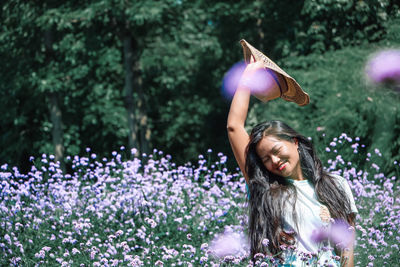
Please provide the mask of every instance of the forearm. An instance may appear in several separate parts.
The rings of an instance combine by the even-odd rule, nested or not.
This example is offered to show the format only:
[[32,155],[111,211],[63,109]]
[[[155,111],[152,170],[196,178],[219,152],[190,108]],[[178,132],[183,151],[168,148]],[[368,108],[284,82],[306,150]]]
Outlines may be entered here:
[[353,246],[352,246],[347,250],[346,250],[342,253],[341,262],[342,262],[341,266],[346,267],[354,267],[354,253]]
[[354,267],[354,252],[352,249],[350,254],[349,252],[349,257],[347,267]]
[[353,213],[354,214],[350,214],[348,219],[349,219],[351,226],[353,230],[352,237],[351,241],[347,249],[342,250],[341,257],[341,262],[342,262],[341,266],[348,267],[354,267],[354,243],[356,238],[355,227],[355,214]]
[[227,124],[228,131],[233,129],[233,128],[238,126],[242,126],[244,127],[248,111],[249,104],[250,98],[250,89],[247,88],[241,85],[240,84],[236,91],[232,100],[230,110],[228,115]]
[[345,257],[347,257],[347,260],[344,265],[346,267],[354,267],[354,246],[356,238],[356,234],[355,225],[356,214],[354,213],[350,213],[347,218],[350,223],[352,230],[352,236],[351,241],[347,250],[346,250],[341,254]]
[[239,87],[236,92],[232,101],[231,106],[228,117],[227,126],[228,136],[232,149],[233,153],[238,164],[245,178],[247,183],[249,183],[249,180],[245,170],[246,153],[245,151],[249,140],[249,136],[244,127],[245,122],[248,110],[250,94],[249,90],[246,88]]

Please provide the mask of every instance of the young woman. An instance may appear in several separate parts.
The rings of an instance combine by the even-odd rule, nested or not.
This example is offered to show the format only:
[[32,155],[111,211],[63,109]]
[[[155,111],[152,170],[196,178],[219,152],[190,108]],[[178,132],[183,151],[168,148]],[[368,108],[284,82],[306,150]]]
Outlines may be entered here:
[[[247,66],[232,100],[227,122],[228,135],[234,155],[246,181],[249,191],[249,233],[251,256],[260,253],[279,256],[283,261],[284,266],[305,266],[305,262],[301,260],[301,252],[319,254],[319,264],[327,263],[337,267],[341,264],[334,260],[334,252],[328,249],[321,251],[321,246],[314,243],[311,237],[314,231],[319,228],[330,225],[332,221],[344,221],[353,226],[357,210],[349,186],[344,178],[325,172],[315,152],[311,142],[284,123],[279,121],[273,121],[261,123],[254,127],[250,135],[245,130],[245,122],[247,115],[250,97],[250,88],[246,85],[256,71],[264,68],[263,62],[253,60]],[[346,266],[353,266],[353,247],[352,242],[347,249],[341,251],[337,250]],[[270,100],[279,97],[279,87],[275,83],[275,87],[270,89],[266,97]],[[295,255],[286,249],[291,246],[299,252]],[[264,240],[269,240],[268,246]]]

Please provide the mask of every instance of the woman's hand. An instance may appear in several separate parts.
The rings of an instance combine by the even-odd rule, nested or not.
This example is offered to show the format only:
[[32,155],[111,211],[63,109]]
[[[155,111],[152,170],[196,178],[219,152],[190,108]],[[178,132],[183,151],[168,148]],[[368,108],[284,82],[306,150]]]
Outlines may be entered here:
[[248,63],[242,75],[242,79],[241,80],[251,79],[255,72],[259,70],[263,70],[264,69],[263,64],[261,61],[256,62],[253,57],[251,60],[249,64]]
[[328,223],[329,223],[331,218],[330,213],[327,207],[323,205],[321,206],[320,207],[320,214],[319,214],[322,221]]
[[281,92],[275,78],[272,76],[274,75],[272,70],[267,71],[264,66],[262,61],[255,62],[254,58],[252,57],[250,62],[247,66],[243,73],[239,83],[238,89],[244,87],[250,89],[251,93],[258,98],[262,99],[265,102],[277,98],[281,96]]

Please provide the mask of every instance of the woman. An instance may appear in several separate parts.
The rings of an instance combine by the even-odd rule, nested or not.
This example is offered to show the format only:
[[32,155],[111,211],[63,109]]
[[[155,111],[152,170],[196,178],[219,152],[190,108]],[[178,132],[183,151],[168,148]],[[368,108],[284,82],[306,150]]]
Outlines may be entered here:
[[[287,266],[302,266],[302,262],[299,252],[319,254],[319,264],[327,263],[338,266],[340,264],[332,259],[334,255],[330,250],[318,252],[319,246],[313,242],[311,237],[314,231],[320,227],[328,227],[333,220],[338,221],[342,220],[353,226],[356,210],[350,188],[344,178],[330,174],[324,171],[310,141],[282,122],[276,121],[261,123],[254,128],[249,136],[244,127],[251,93],[248,85],[255,73],[264,68],[263,62],[252,60],[245,69],[241,80],[232,100],[227,122],[228,137],[237,162],[245,178],[249,191],[249,233],[251,254],[252,258],[257,253],[267,253],[280,257]],[[345,266],[353,266],[353,247],[352,242],[347,249],[337,252],[341,254],[342,264],[345,260]],[[271,100],[280,96],[279,84],[275,83],[274,87],[264,94],[264,99]],[[299,253],[295,256],[287,251],[288,246],[294,246]],[[271,71],[264,74],[271,75]],[[267,247],[265,240],[269,241]]]

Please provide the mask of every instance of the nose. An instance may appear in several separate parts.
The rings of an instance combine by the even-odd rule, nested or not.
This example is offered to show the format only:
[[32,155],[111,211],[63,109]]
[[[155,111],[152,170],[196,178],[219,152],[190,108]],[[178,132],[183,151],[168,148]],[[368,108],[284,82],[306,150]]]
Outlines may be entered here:
[[272,155],[271,158],[271,160],[274,165],[278,165],[280,161],[280,158],[274,155]]

